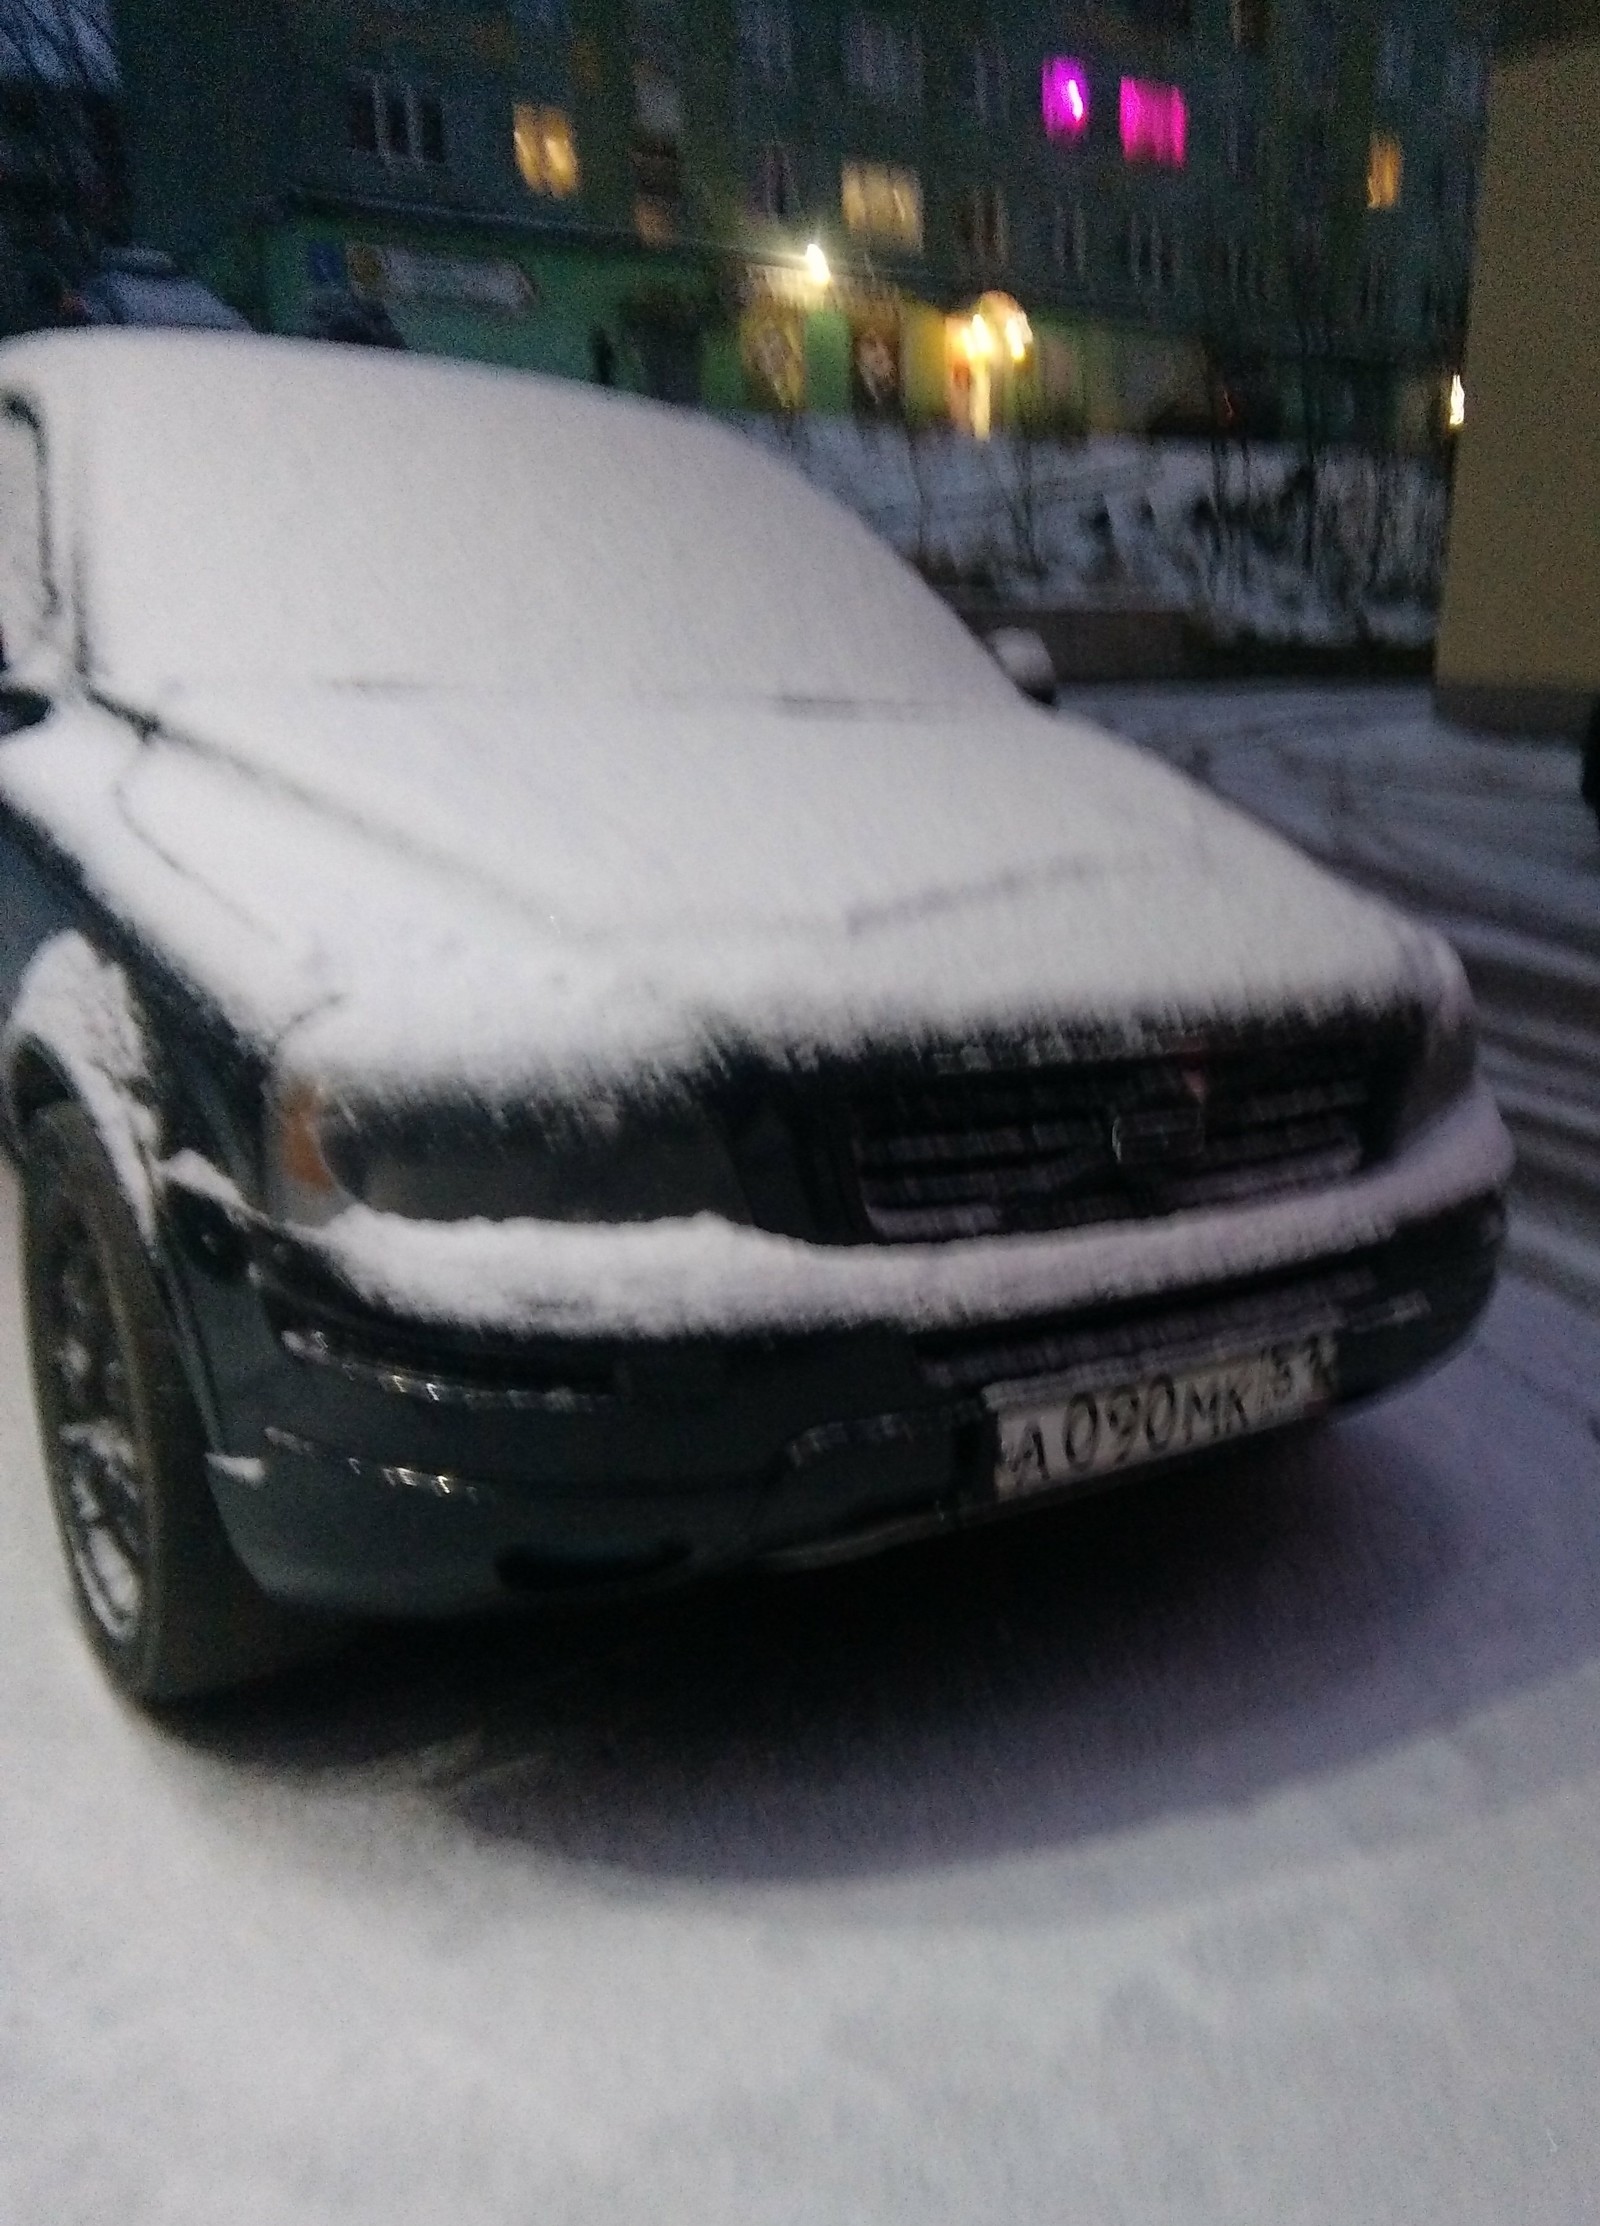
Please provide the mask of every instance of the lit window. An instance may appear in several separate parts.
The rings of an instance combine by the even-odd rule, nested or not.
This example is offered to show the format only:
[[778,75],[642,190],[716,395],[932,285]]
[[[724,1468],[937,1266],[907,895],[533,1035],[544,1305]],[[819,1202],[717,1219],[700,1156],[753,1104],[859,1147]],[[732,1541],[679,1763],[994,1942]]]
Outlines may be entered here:
[[844,61],[846,82],[851,88],[889,106],[909,108],[920,104],[922,85],[922,57],[920,35],[916,25],[903,24],[875,14],[860,13],[851,17],[845,26]]
[[1081,61],[1066,56],[1047,59],[1043,67],[1041,97],[1042,114],[1046,135],[1054,139],[1077,139],[1087,130],[1090,118],[1090,90],[1087,70]]
[[349,80],[346,90],[346,139],[352,151],[376,155],[391,163],[440,166],[446,161],[445,132],[442,105],[438,95],[403,82],[363,76]]
[[513,152],[518,173],[530,192],[555,198],[567,198],[578,192],[579,168],[574,137],[569,119],[562,111],[518,102],[513,111]]
[[786,87],[792,80],[792,44],[790,16],[786,0],[740,0],[738,23],[741,67],[749,81],[769,87]]
[[1229,16],[1231,37],[1236,50],[1251,53],[1264,53],[1270,44],[1271,22],[1269,0],[1230,0]]
[[1008,251],[1008,224],[1003,192],[997,184],[972,188],[958,203],[956,213],[957,244],[963,261],[968,267],[991,268],[1005,264]]
[[1392,210],[1400,203],[1403,169],[1403,155],[1400,141],[1391,134],[1373,134],[1370,144],[1367,180],[1367,204],[1370,211]]
[[920,252],[923,240],[923,213],[921,187],[915,171],[866,163],[845,163],[841,176],[841,211],[848,231]]
[[1182,168],[1187,158],[1187,107],[1182,92],[1175,87],[1126,77],[1120,84],[1119,121],[1124,159]]

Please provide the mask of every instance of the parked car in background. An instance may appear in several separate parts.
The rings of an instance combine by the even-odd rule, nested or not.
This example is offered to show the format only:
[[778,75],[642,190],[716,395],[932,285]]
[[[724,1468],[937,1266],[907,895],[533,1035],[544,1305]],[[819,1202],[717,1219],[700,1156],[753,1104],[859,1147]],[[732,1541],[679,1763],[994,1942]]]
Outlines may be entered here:
[[57,321],[66,325],[170,327],[244,332],[250,330],[247,320],[196,279],[185,274],[168,254],[148,247],[104,249],[95,272],[83,282],[64,291]]
[[757,1562],[810,1564],[1044,1505],[1172,1458],[1325,1414],[1407,1379],[1465,1336],[1491,1289],[1510,1150],[1475,1065],[1470,1000],[1450,949],[1131,747],[1026,703],[956,619],[867,529],[735,433],[688,413],[562,381],[286,340],[86,332],[0,350],[0,621],[11,654],[0,755],[0,1077],[24,1190],[24,1275],[44,1459],[85,1627],[112,1677],[144,1701],[226,1686],[298,1641],[291,1610],[433,1614]]

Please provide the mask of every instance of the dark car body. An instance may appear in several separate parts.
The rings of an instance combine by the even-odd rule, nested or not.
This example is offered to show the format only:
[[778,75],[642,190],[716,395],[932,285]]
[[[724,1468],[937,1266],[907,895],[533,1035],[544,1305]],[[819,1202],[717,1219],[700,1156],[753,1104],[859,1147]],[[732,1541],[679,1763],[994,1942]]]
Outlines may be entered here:
[[[809,1561],[996,1516],[1202,1444],[1263,1425],[1270,1370],[1301,1376],[1283,1420],[1371,1396],[1454,1348],[1487,1301],[1500,1241],[1508,1148],[1471,1065],[1470,1014],[1449,953],[1128,751],[1021,704],[923,589],[770,467],[646,404],[393,359],[276,343],[83,339],[0,355],[11,473],[38,467],[40,580],[8,589],[13,662],[0,760],[0,989],[12,1134],[64,1098],[87,1110],[146,1243],[208,1448],[208,1482],[233,1552],[269,1596],[323,1607],[418,1613],[763,1560]],[[203,580],[166,605],[146,584],[190,517],[140,452],[118,479],[111,428],[164,392],[184,425],[220,385],[219,424],[257,398],[263,510],[277,516],[273,471],[305,471],[318,398],[419,426],[522,410],[557,449],[635,443],[627,500],[667,506],[658,549],[644,520],[593,572],[666,564],[681,515],[639,472],[756,473],[755,497],[823,545],[817,597],[859,566],[851,600],[882,596],[860,670],[888,676],[865,709],[820,650],[814,692],[778,673],[759,704],[716,672],[699,709],[674,685],[574,713],[544,670],[436,699],[413,677],[359,665],[283,696],[278,662],[214,684],[140,644],[179,639]],[[1144,1432],[1076,1479],[1004,1451],[1007,1417],[1038,1411],[1081,1428]],[[892,680],[897,626],[953,695]],[[1038,797],[1030,815],[980,824],[992,788]],[[578,486],[567,553],[608,501],[597,465],[593,503]],[[1178,887],[1195,932],[1168,938],[1156,913]],[[495,782],[473,787],[478,730],[495,731]],[[668,662],[704,614],[698,601],[662,637]],[[892,841],[876,822],[900,798],[912,833]]]

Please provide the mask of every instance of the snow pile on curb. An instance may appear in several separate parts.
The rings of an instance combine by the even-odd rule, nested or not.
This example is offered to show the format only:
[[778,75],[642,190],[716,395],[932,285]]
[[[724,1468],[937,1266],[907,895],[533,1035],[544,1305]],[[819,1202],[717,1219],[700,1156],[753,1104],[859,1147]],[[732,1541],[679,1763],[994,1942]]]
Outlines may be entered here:
[[1433,638],[1446,511],[1443,476],[1430,460],[1341,450],[1327,458],[1316,493],[1312,561],[1306,562],[1307,491],[1301,452],[1285,443],[1229,448],[1220,471],[1207,444],[1095,437],[1080,443],[999,435],[984,444],[957,435],[819,419],[784,425],[750,416],[742,429],[856,512],[938,584],[989,592],[1020,606],[1096,605],[1132,599],[1190,612],[1218,637],[1335,644],[1358,640],[1420,645]]

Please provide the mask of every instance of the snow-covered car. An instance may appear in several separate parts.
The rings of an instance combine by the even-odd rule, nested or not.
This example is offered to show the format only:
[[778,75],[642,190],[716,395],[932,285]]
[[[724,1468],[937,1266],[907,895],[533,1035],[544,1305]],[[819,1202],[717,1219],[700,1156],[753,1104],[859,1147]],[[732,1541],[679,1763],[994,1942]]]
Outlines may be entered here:
[[141,247],[104,250],[94,272],[64,296],[60,320],[69,325],[161,327],[244,332],[251,330],[246,319],[198,280],[185,273],[164,251]]
[[0,619],[9,656],[0,767],[2,1082],[23,1184],[24,1268],[43,1450],[85,1626],[114,1679],[145,1700],[225,1686],[305,1637],[305,1610],[436,1613],[590,1587],[667,1582],[734,1562],[813,1563],[1060,1499],[1154,1462],[1325,1413],[1403,1380],[1463,1338],[1492,1286],[1510,1150],[1475,1066],[1470,998],[1449,948],[1132,748],[1026,703],[947,609],[868,531],[742,437],[701,417],[565,382],[289,340],[88,332],[20,341],[0,351]]

